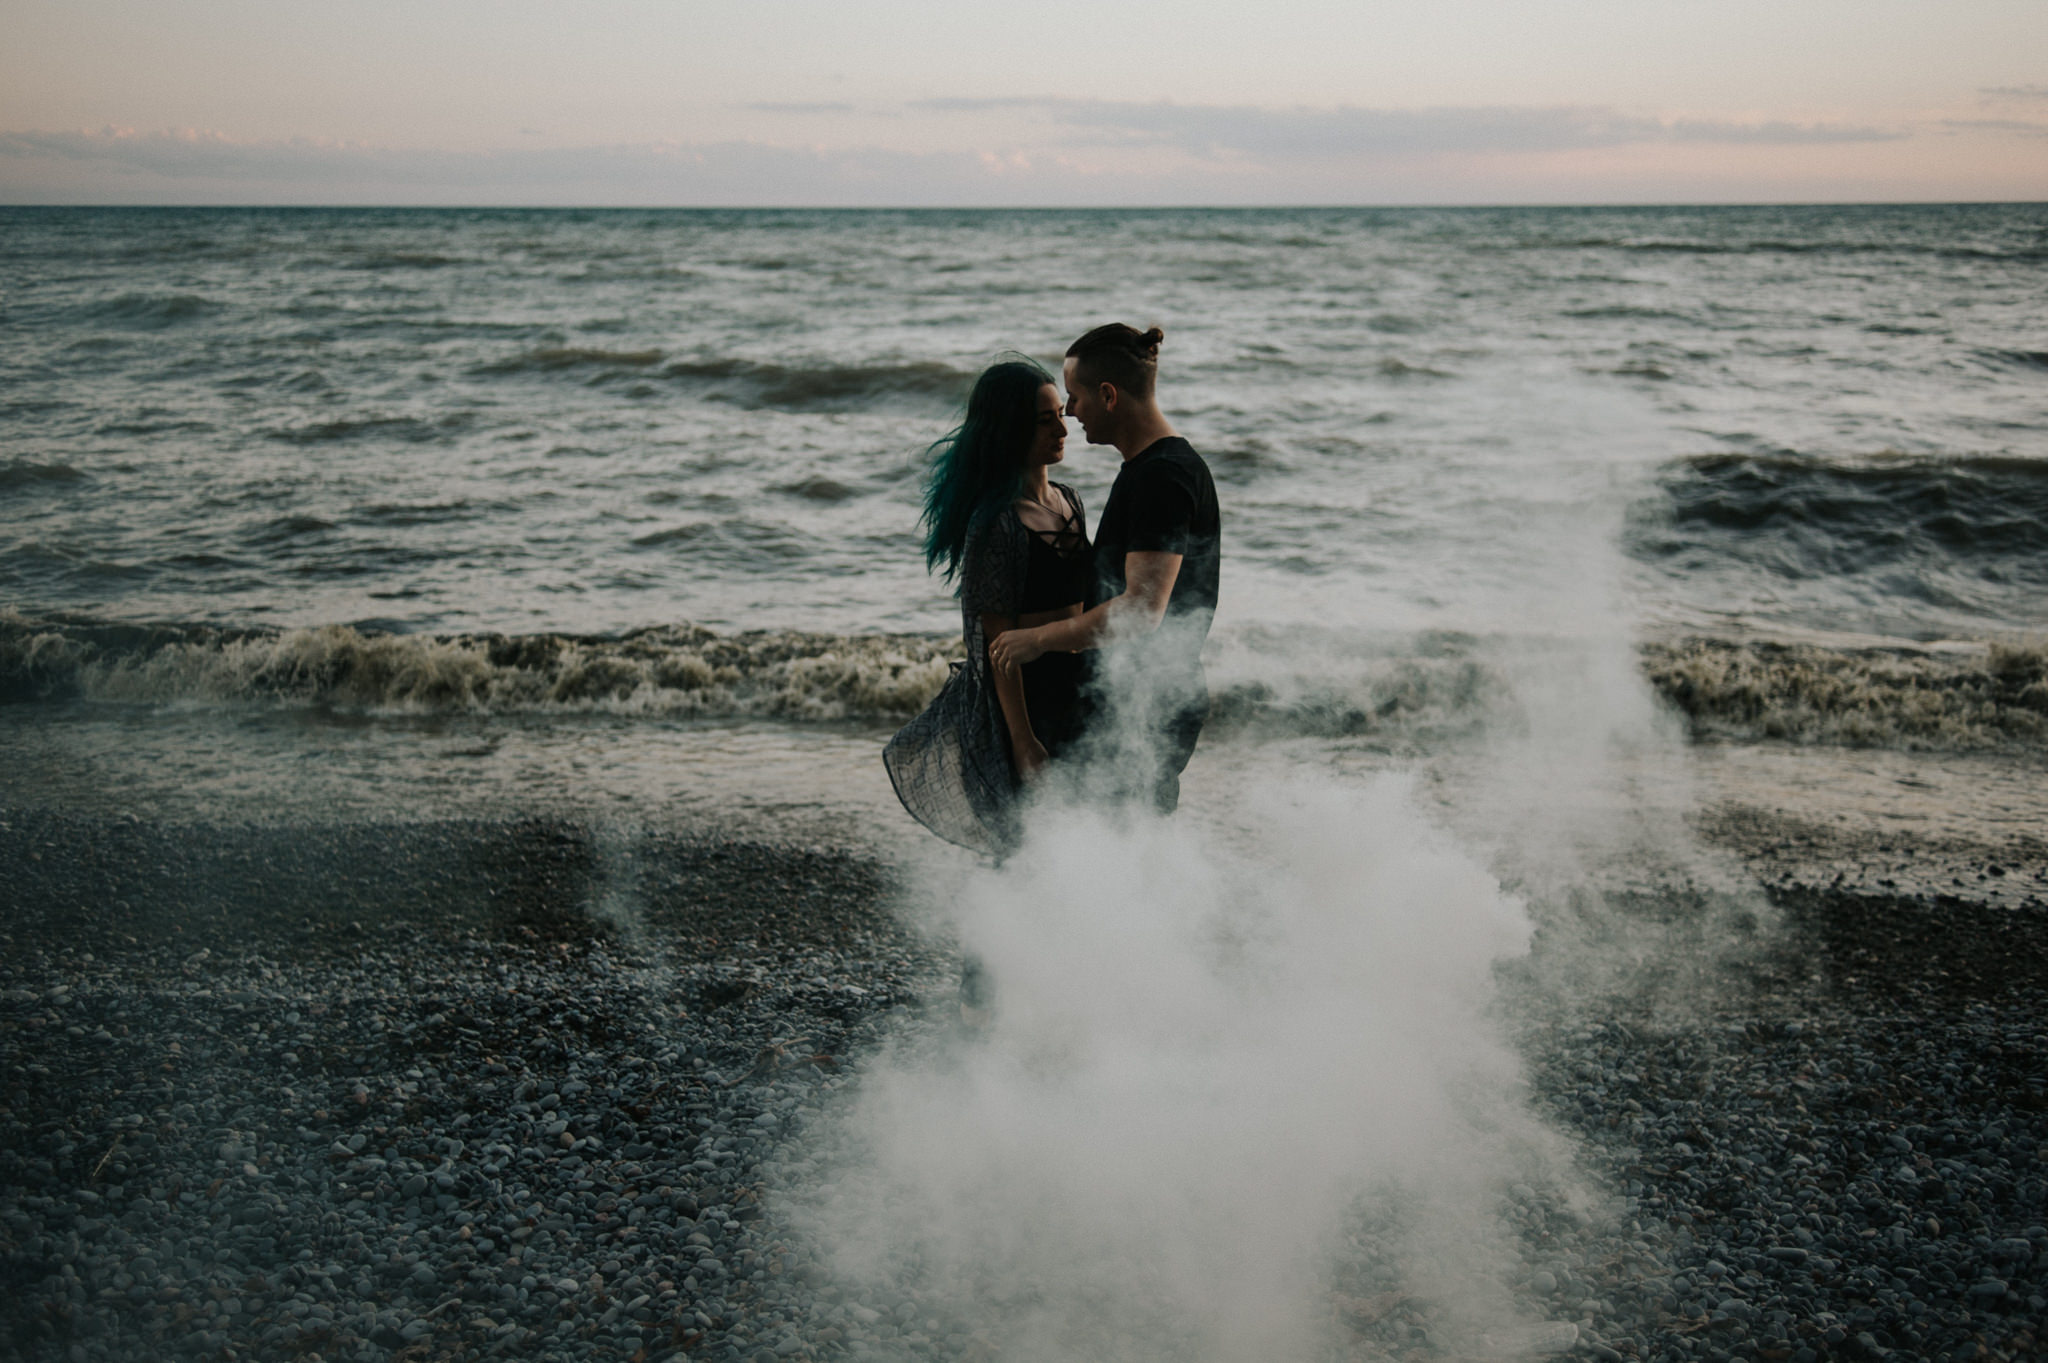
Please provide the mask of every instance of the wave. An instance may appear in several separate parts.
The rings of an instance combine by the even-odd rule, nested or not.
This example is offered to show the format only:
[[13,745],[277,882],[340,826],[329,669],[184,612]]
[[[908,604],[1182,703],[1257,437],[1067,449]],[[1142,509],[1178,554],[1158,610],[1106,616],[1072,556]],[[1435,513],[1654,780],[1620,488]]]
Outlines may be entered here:
[[15,703],[70,698],[143,704],[252,703],[394,713],[460,712],[498,714],[581,712],[829,720],[907,716],[920,709],[943,682],[959,645],[922,636],[853,636],[780,632],[722,635],[690,625],[644,629],[617,636],[390,635],[346,626],[274,630],[167,624],[115,624],[63,617],[35,619],[0,610],[0,701]]
[[148,329],[163,328],[200,319],[221,310],[221,305],[198,295],[129,292],[89,305],[82,309],[82,315],[92,320]]
[[852,499],[860,495],[856,488],[824,475],[813,475],[798,480],[773,486],[769,490],[804,500],[827,503],[836,503]]
[[[276,629],[157,623],[120,624],[68,616],[31,618],[0,607],[0,704],[74,700],[147,705],[255,705],[380,714],[581,714],[804,721],[901,721],[935,696],[961,651],[957,637],[767,631],[721,634],[691,624],[648,628],[617,635],[408,635],[347,626]],[[1647,684],[1689,722],[1696,737],[1914,749],[2037,751],[2048,747],[2048,644],[1997,643],[1938,652],[1905,647],[1850,649],[1803,643],[1692,638],[1643,644],[1638,656]],[[1225,641],[1210,671],[1213,731],[1259,737],[1363,739],[1394,752],[1423,752],[1517,720],[1511,658],[1494,644],[1457,635],[1422,635],[1391,651],[1305,646],[1253,633]]]
[[354,518],[361,523],[384,525],[398,525],[437,524],[470,519],[485,513],[485,509],[459,498],[450,502],[428,503],[376,503],[357,508]]
[[1607,305],[1564,309],[1560,315],[1576,319],[1595,320],[1642,320],[1675,321],[1698,324],[1700,320],[1696,315],[1676,310],[1638,305]]
[[884,399],[911,399],[922,405],[963,402],[974,376],[939,362],[913,362],[893,364],[792,366],[727,358],[673,362],[662,371],[666,377],[699,389],[708,397],[746,407],[799,411],[828,411],[869,404]]
[[2048,645],[1993,644],[1961,656],[1906,649],[1831,649],[1809,644],[1692,639],[1651,645],[1642,648],[1644,671],[1657,692],[1688,718],[1697,736],[1916,749],[1972,750],[2048,746]]
[[[1253,628],[1231,642],[1232,648],[1209,668],[1211,703],[1209,725],[1214,731],[1277,738],[1368,739],[1381,748],[1410,752],[1475,734],[1511,710],[1512,688],[1505,673],[1466,635],[1427,635],[1406,642],[1399,652],[1352,650]],[[1275,669],[1274,658],[1290,659],[1284,669]]]
[[1986,357],[2002,363],[2036,369],[2048,370],[2048,350],[2004,349],[1993,348],[1980,351]]
[[1960,569],[1994,577],[2002,584],[2036,582],[2048,587],[2048,461],[2010,457],[1931,457],[1892,455],[1847,462],[1797,456],[1715,455],[1688,458],[1666,469],[1663,506],[1639,508],[1629,530],[1628,547],[1639,559],[1674,559],[1683,567],[1698,567],[1702,556],[1731,555],[1762,564],[1787,577],[1822,578],[1920,562],[1947,575]]
[[[782,631],[721,634],[691,624],[650,628],[613,636],[402,635],[344,626],[298,629],[228,628],[191,624],[120,624],[66,616],[32,618],[0,609],[0,703],[76,700],[139,704],[256,704],[381,713],[582,713],[832,721],[905,719],[930,702],[961,652],[958,639],[916,635],[844,635]],[[1291,736],[1354,737],[1369,734],[1415,739],[1469,731],[1507,694],[1499,674],[1466,648],[1425,643],[1403,656],[1341,657],[1277,678],[1267,666],[1243,673],[1226,660],[1214,677],[1212,723],[1217,729]]]
[[1435,379],[1456,377],[1450,372],[1418,364],[1411,364],[1393,356],[1380,359],[1375,366],[1376,372],[1384,377],[1396,379],[1418,378]]
[[[826,411],[873,404],[876,400],[909,399],[924,405],[962,401],[974,376],[939,362],[804,366],[721,357],[673,360],[659,371],[664,377],[699,391],[704,397],[745,407],[794,411]],[[648,371],[661,364],[665,354],[657,349],[621,351],[590,347],[547,347],[525,351],[475,369],[475,373],[494,376],[587,373],[597,382],[613,374]]]
[[345,257],[340,263],[342,268],[378,271],[409,269],[434,269],[465,263],[461,258],[426,251],[369,251]]
[[767,558],[795,562],[807,558],[815,548],[806,538],[779,524],[738,517],[724,517],[714,520],[700,520],[635,536],[629,543],[640,549],[687,548],[692,561],[757,567]]
[[458,414],[436,420],[429,420],[413,417],[384,417],[340,418],[293,427],[276,428],[269,433],[271,438],[295,445],[313,445],[367,438],[396,440],[408,443],[427,443],[443,439],[469,425],[469,419]]
[[0,562],[8,571],[0,574],[0,581],[21,582],[20,573],[32,580],[55,576],[74,582],[103,583],[131,582],[149,577],[152,569],[140,564],[98,558],[78,547],[35,539],[23,539],[0,551]]
[[1498,250],[1616,250],[1635,253],[1717,256],[1732,255],[1861,256],[1866,255],[1919,256],[1947,259],[2026,263],[2048,260],[2048,250],[2031,247],[2000,248],[1894,240],[1872,241],[1839,241],[1760,238],[1748,240],[1605,236],[1569,238],[1523,238],[1494,245]]
[[13,459],[0,466],[0,492],[42,488],[88,481],[88,476],[79,469],[64,463],[43,464],[21,459]]
[[[961,652],[958,638],[892,634],[846,635],[784,631],[720,634],[692,625],[649,628],[614,636],[403,635],[345,626],[285,630],[178,624],[119,624],[63,615],[34,619],[0,608],[0,704],[72,700],[151,705],[259,705],[392,714],[457,713],[499,715],[595,713],[668,717],[897,721],[915,714],[936,694]],[[1400,655],[1321,653],[1281,676],[1252,649],[1223,660],[1212,674],[1211,726],[1217,731],[1281,737],[1372,738],[1403,749],[1474,732],[1500,710],[1509,692],[1501,674],[1468,643],[1424,640]]]
[[660,350],[617,351],[585,347],[550,347],[527,351],[504,360],[481,366],[475,372],[482,374],[503,375],[530,373],[556,373],[572,370],[639,370],[658,364],[664,356]]
[[120,420],[107,422],[96,428],[95,434],[107,436],[145,436],[178,433],[201,433],[216,430],[215,423],[202,419],[173,418],[158,420]]
[[303,536],[322,534],[336,528],[335,523],[315,515],[300,513],[278,518],[245,532],[244,539],[259,543],[279,543]]

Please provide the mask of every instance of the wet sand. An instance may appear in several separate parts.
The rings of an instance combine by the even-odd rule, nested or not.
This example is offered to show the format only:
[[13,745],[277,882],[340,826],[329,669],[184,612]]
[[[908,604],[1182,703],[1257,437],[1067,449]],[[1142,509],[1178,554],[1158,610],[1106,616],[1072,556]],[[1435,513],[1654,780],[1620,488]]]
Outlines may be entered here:
[[2048,903],[2048,760],[2043,757],[1795,746],[1788,744],[1703,744],[1693,750],[1702,806],[1697,825],[1705,838],[1737,852],[1763,883],[1827,887],[1910,900],[1958,897],[1997,906],[2038,910]]

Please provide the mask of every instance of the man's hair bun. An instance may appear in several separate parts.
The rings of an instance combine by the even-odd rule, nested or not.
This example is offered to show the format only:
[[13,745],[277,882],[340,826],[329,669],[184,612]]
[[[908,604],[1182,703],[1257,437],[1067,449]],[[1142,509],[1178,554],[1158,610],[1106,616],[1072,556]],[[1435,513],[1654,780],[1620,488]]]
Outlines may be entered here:
[[1107,382],[1136,396],[1151,397],[1156,375],[1157,353],[1164,334],[1160,327],[1154,326],[1142,332],[1123,323],[1111,323],[1092,329],[1067,349],[1067,356],[1078,360],[1077,376],[1086,383]]

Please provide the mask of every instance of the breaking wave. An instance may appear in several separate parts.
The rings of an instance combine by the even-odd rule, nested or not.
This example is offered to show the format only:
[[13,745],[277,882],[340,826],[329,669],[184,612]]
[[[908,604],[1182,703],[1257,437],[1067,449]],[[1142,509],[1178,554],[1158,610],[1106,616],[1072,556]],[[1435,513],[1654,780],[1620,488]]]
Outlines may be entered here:
[[2048,644],[1997,643],[1959,653],[1905,649],[1834,649],[1804,643],[1697,639],[1646,645],[1641,652],[1644,670],[1654,688],[1689,719],[1696,736],[1913,749],[1974,750],[2048,746]]
[[721,635],[690,625],[644,629],[613,637],[388,634],[342,626],[282,630],[230,629],[192,625],[124,625],[61,618],[40,620],[0,613],[0,700],[15,702],[71,698],[130,703],[267,703],[384,712],[604,712],[823,720],[908,716],[924,705],[949,673],[949,645],[921,636],[849,636],[784,632]]
[[[901,719],[916,713],[936,694],[961,651],[958,639],[923,635],[841,635],[785,631],[721,634],[690,625],[649,628],[614,636],[389,634],[347,626],[278,630],[178,624],[118,624],[73,617],[32,618],[0,611],[0,703],[74,699],[133,704],[261,704],[391,713],[601,713],[828,721]],[[1499,674],[1466,644],[1424,639],[1409,653],[1303,655],[1286,671],[1258,662],[1255,647],[1222,658],[1212,675],[1214,729],[1272,736],[1378,737],[1401,746],[1469,732],[1497,709],[1506,691]]]
[[[33,618],[0,608],[0,704],[76,700],[131,704],[308,707],[375,714],[602,714],[808,721],[894,721],[913,715],[935,695],[961,652],[958,638],[913,634],[838,634],[774,631],[721,634],[693,625],[660,626],[609,636],[395,634],[343,625],[284,630],[181,624],[127,624],[64,616]],[[2048,748],[2048,643],[1835,649],[1810,643],[1696,637],[1642,644],[1638,657],[1648,686],[1688,720],[1696,737],[1939,750]],[[1212,732],[1264,738],[1339,738],[1409,755],[1516,721],[1513,662],[1500,641],[1427,634],[1390,646],[1346,647],[1324,639],[1278,641],[1252,629],[1224,639],[1210,663]]]

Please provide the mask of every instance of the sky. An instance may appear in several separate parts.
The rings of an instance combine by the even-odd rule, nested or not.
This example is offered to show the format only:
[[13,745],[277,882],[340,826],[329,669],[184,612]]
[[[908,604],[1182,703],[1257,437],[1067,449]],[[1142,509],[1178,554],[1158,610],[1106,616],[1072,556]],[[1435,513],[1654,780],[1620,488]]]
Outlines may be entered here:
[[995,7],[952,0],[582,0],[574,5],[493,0],[0,0],[0,203],[106,203],[957,206],[1832,202],[2048,199],[2048,0],[1118,0]]

